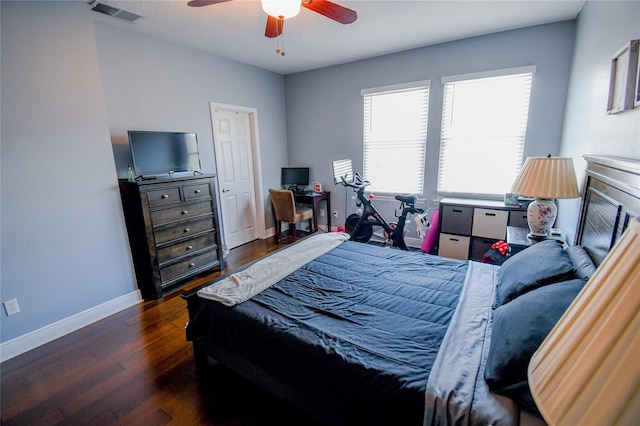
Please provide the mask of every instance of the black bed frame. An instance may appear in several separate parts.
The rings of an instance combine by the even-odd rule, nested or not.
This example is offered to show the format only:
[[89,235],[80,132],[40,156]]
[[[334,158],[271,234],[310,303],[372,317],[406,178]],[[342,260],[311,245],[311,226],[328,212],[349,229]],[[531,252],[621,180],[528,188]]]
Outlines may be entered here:
[[[632,218],[640,215],[640,161],[609,156],[584,155],[588,165],[582,191],[582,199],[575,243],[585,247],[598,266],[614,243],[618,240]],[[199,373],[205,373],[209,368],[213,359],[257,385],[278,398],[324,424],[332,424],[336,419],[331,418],[331,414],[319,409],[314,403],[293,390],[276,377],[243,358],[222,347],[208,343],[201,339],[193,341],[196,368]],[[198,303],[197,288],[182,295],[189,304]]]
[[583,245],[594,261],[596,265],[600,264],[608,252],[619,239],[631,220],[640,215],[640,160],[633,160],[609,156],[596,156],[584,155],[587,162],[587,168],[582,193],[582,199],[577,231],[574,245]]

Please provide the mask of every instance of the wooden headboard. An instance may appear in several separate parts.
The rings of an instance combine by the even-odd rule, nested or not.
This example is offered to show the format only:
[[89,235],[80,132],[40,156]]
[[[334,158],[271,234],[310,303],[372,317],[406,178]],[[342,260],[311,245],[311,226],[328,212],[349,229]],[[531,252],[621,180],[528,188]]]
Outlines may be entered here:
[[640,160],[636,160],[610,156],[584,155],[585,159],[588,163],[583,187],[579,221],[576,235],[575,244],[583,246],[598,266],[626,228],[631,219],[640,215]]

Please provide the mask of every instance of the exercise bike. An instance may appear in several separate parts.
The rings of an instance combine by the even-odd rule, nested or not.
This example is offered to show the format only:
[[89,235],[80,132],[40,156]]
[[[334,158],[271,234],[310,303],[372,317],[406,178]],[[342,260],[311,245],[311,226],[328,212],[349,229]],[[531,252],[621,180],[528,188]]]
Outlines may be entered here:
[[383,228],[387,242],[392,244],[392,246],[404,250],[408,250],[404,238],[405,226],[408,214],[423,214],[424,210],[415,206],[417,199],[417,195],[395,195],[395,199],[400,201],[400,215],[398,215],[398,210],[396,210],[396,215],[398,222],[387,222],[377,209],[373,205],[371,201],[372,197],[367,197],[364,193],[365,188],[371,183],[357,173],[355,173],[352,181],[347,181],[344,175],[340,178],[341,184],[346,187],[352,187],[356,193],[356,206],[362,209],[362,214],[355,213],[350,215],[346,220],[345,227],[352,240],[358,242],[368,242],[373,234],[373,226],[379,226]]

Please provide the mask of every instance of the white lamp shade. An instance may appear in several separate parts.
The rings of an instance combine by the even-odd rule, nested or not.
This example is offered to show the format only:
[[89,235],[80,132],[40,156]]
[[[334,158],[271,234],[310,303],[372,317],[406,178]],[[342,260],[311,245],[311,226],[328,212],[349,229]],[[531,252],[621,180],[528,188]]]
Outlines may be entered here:
[[523,196],[546,199],[575,198],[580,195],[578,189],[576,177],[573,162],[571,158],[559,157],[528,157],[525,162],[521,170],[512,187],[511,192]]
[[571,425],[640,424],[640,218],[636,218],[629,224],[628,228],[533,356],[529,365],[528,375],[531,392],[540,411],[547,422],[552,425]]
[[299,13],[301,5],[301,0],[261,0],[262,6],[264,12],[273,17],[281,19],[287,19],[295,16]]

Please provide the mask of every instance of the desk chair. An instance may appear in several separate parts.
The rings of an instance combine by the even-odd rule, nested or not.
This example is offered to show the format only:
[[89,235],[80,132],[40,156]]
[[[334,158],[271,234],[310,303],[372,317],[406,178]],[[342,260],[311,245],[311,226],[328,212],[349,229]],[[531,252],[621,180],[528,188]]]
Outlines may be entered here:
[[295,204],[293,192],[290,190],[269,189],[274,213],[276,229],[276,241],[279,242],[281,237],[281,226],[282,222],[287,222],[292,236],[295,242],[297,235],[296,228],[296,224],[304,220],[309,220],[309,232],[316,232],[313,228],[313,210],[309,208],[297,206]]

